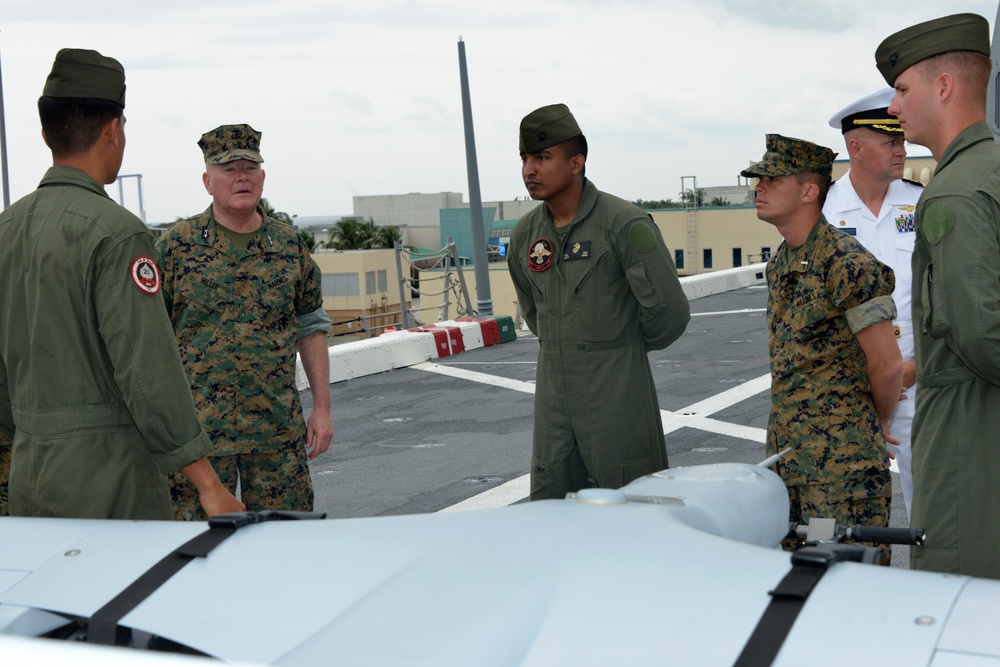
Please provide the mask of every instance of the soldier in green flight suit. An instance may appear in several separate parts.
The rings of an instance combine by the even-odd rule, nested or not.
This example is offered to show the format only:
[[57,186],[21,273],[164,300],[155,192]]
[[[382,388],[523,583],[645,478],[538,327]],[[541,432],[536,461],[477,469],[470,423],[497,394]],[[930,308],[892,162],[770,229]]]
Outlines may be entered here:
[[512,232],[507,264],[526,323],[539,340],[531,477],[531,499],[563,498],[567,493],[590,487],[618,488],[634,479],[666,468],[668,464],[657,396],[646,352],[665,348],[682,334],[690,318],[689,307],[662,236],[647,214],[632,204],[598,190],[585,176],[587,143],[574,117],[564,103],[538,108],[523,119],[519,130],[523,180],[531,198],[545,202],[519,220]]
[[897,90],[888,112],[898,117],[907,141],[928,147],[938,164],[934,176],[920,197],[916,212],[916,239],[913,257],[913,322],[918,392],[912,434],[914,506],[910,524],[927,530],[927,545],[911,549],[911,568],[1000,579],[1000,492],[996,480],[1000,459],[997,432],[1000,427],[1000,150],[986,121],[986,98],[991,69],[988,20],[975,14],[957,14],[911,26],[885,39],[876,50],[877,67],[887,82]]
[[54,159],[37,190],[0,213],[0,432],[13,440],[9,486],[11,515],[135,519],[171,519],[166,474],[180,469],[199,491],[200,502],[209,514],[240,511],[244,506],[223,488],[205,457],[212,445],[199,423],[159,292],[161,279],[153,258],[152,238],[144,223],[108,198],[103,186],[115,182],[125,150],[125,73],[119,62],[87,49],[63,49],[58,53],[38,104],[44,138]]

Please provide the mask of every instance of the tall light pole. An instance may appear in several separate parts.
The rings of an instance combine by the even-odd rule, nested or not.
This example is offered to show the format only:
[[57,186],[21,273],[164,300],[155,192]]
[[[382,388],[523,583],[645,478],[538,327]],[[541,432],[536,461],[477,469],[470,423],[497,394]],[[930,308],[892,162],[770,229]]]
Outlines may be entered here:
[[10,204],[8,169],[6,142],[5,122],[2,77],[2,65],[0,65],[0,169],[2,169],[2,183],[3,209],[7,208]]
[[464,44],[460,36],[458,43],[458,48],[465,135],[467,167],[470,195],[469,199],[472,230],[474,271],[476,277],[477,309],[479,315],[488,316],[493,314],[485,231],[479,181],[471,107],[471,102]]

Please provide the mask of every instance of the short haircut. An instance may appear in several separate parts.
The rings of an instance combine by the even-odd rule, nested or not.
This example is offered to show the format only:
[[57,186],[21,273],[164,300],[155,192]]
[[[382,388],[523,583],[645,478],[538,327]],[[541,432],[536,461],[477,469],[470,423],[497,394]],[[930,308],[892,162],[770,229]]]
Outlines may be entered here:
[[[577,155],[582,155],[586,161],[588,150],[588,144],[584,135],[580,134],[559,144],[562,148],[566,157],[571,158]],[[585,163],[584,168],[580,175],[585,175]]]
[[38,99],[39,115],[46,142],[55,157],[64,157],[82,153],[89,149],[97,140],[104,125],[109,121],[116,118],[122,118],[125,109],[116,103],[108,100],[85,98],[60,98],[43,96]]
[[964,84],[969,93],[977,102],[981,99],[985,103],[992,66],[990,57],[978,52],[970,51],[951,51],[934,56],[918,63],[921,75],[928,81],[943,72],[948,72]]
[[813,182],[818,186],[819,190],[818,201],[820,208],[824,206],[832,180],[831,176],[819,174],[814,172],[802,172],[795,174],[796,182],[801,185],[807,182]]

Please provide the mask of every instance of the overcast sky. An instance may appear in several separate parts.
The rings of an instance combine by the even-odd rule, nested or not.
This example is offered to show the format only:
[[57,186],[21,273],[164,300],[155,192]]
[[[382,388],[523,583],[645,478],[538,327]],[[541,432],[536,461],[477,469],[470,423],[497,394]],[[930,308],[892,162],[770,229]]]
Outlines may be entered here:
[[[93,48],[122,62],[127,72],[127,148],[121,174],[142,173],[146,219],[153,224],[201,212],[210,201],[200,181],[204,167],[197,141],[202,133],[222,124],[247,122],[263,133],[261,149],[267,175],[264,193],[278,210],[301,216],[351,214],[352,196],[452,191],[468,196],[457,42],[465,40],[482,196],[487,201],[525,196],[517,147],[519,119],[536,107],[557,102],[568,104],[589,140],[588,176],[602,189],[628,199],[678,198],[682,177],[695,176],[699,187],[736,184],[739,170],[762,155],[767,131],[804,138],[842,151],[841,135],[826,122],[841,107],[885,84],[874,67],[874,49],[885,36],[914,23],[966,10],[996,20],[996,0],[909,0],[888,5],[865,0],[511,0],[483,2],[468,0],[170,0],[163,2],[104,0],[0,0],[0,49],[12,201],[32,191],[51,161],[41,138],[35,105],[56,52],[63,47]],[[136,179],[125,181],[125,205],[138,213]],[[911,154],[928,155],[925,148],[912,146]]]

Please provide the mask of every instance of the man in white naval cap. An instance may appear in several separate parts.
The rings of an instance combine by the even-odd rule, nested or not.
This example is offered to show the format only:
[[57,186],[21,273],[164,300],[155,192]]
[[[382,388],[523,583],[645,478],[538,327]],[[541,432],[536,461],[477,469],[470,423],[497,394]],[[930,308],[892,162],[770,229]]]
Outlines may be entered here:
[[902,129],[897,118],[887,113],[895,91],[886,87],[854,102],[833,115],[828,122],[831,126],[842,131],[850,161],[850,171],[831,185],[822,213],[831,224],[853,236],[879,260],[893,269],[897,280],[892,294],[899,314],[892,324],[904,363],[903,394],[890,422],[891,436],[899,443],[889,447],[898,466],[908,517],[910,512],[913,493],[912,483],[910,435],[915,406],[916,382],[913,335],[911,320],[911,260],[915,241],[914,214],[923,185],[902,178],[906,154]]

